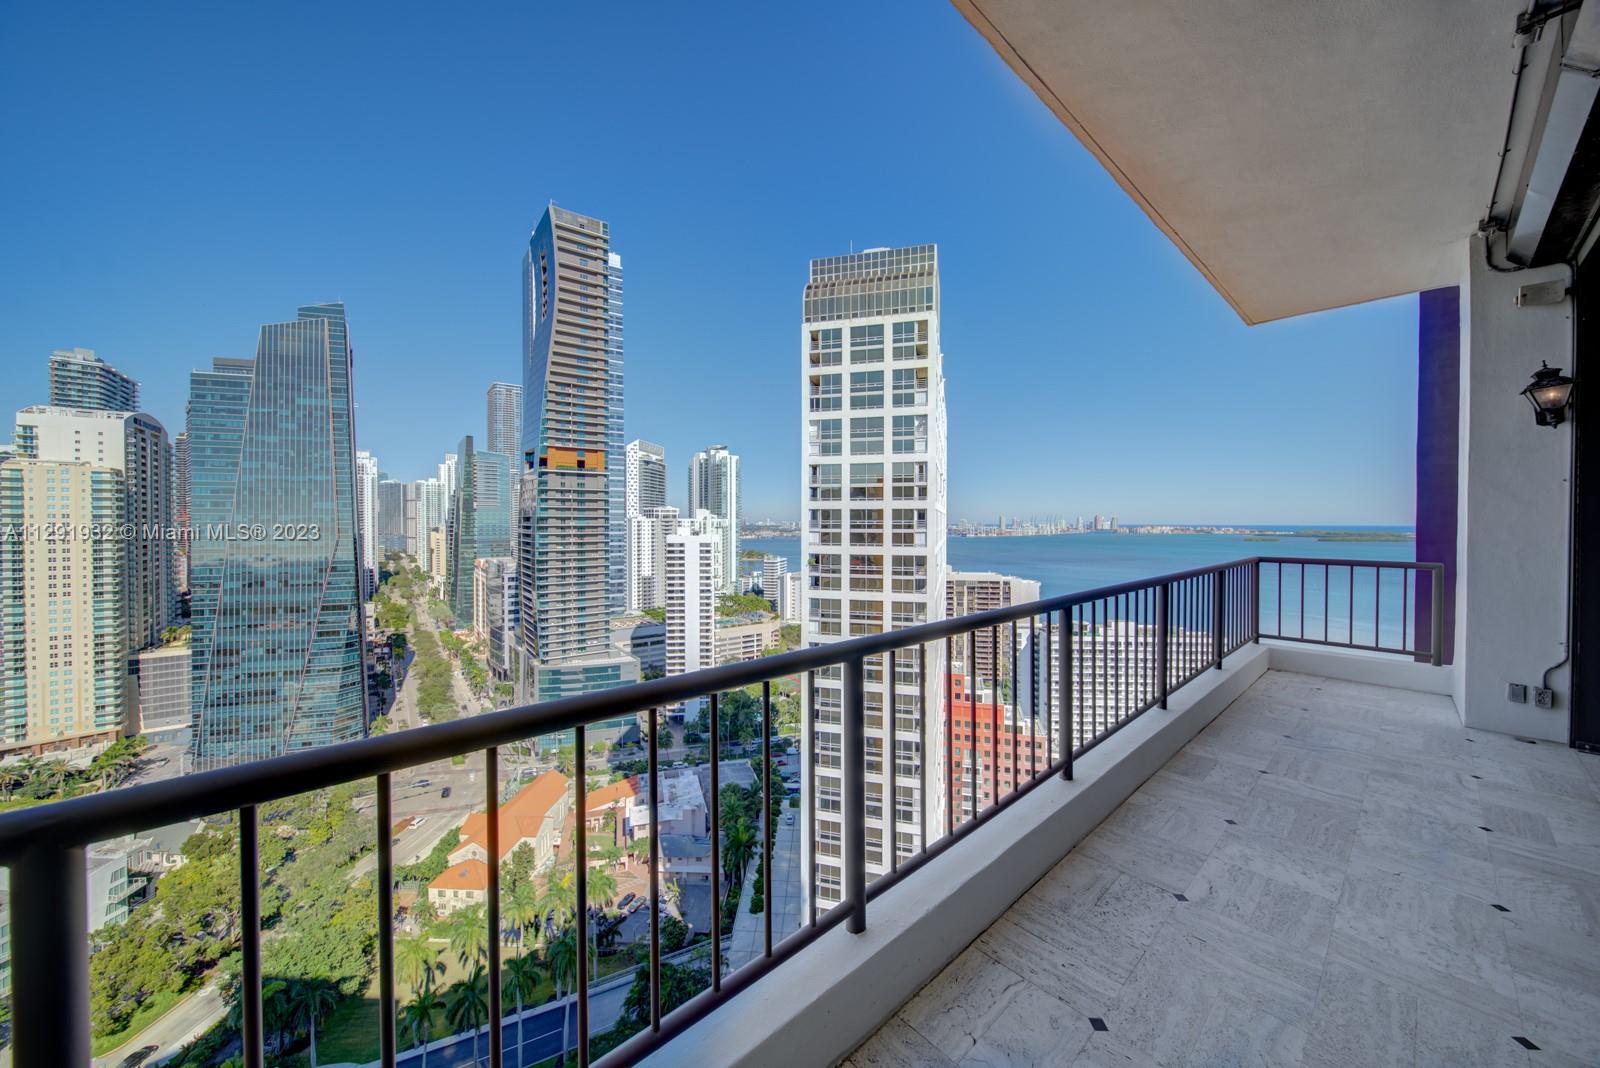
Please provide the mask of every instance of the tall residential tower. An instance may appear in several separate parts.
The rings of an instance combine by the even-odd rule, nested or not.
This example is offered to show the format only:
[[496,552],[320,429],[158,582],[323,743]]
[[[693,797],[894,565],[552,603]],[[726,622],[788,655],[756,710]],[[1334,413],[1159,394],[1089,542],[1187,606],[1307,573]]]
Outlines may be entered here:
[[138,411],[139,387],[135,380],[112,367],[89,349],[77,348],[52,352],[49,361],[49,405],[58,407],[115,411]]
[[[878,249],[812,261],[804,294],[800,346],[802,434],[802,511],[803,639],[808,646],[943,619],[945,610],[946,460],[945,396],[939,335],[939,284],[936,246],[924,245],[898,249]],[[922,719],[943,708],[944,651],[935,642],[927,647],[927,678],[919,681],[914,658],[898,659],[896,692],[897,753],[885,758],[883,664],[868,663],[865,699],[867,734],[867,766],[895,771],[895,805],[889,807],[884,770],[866,774],[866,810],[888,814],[867,819],[867,878],[890,869],[890,847],[904,858],[920,848],[918,810],[926,806],[931,826],[943,803],[943,742],[940,730],[928,730],[930,752],[919,751]],[[843,797],[840,673],[818,671],[815,689],[804,701],[805,737],[812,740],[802,755],[822,801]],[[806,889],[824,908],[840,900],[843,874],[837,847],[843,831],[836,811],[822,804],[802,839],[803,871],[817,843],[817,886]]]
[[725,445],[716,445],[695,454],[690,462],[687,473],[688,487],[687,514],[691,516],[702,509],[723,521],[721,555],[723,563],[720,592],[738,593],[738,552],[741,492],[738,455],[731,453]]
[[609,620],[623,609],[625,577],[622,409],[621,258],[612,251],[607,223],[551,205],[536,226],[524,258],[523,422],[519,454],[524,463],[518,497],[517,545],[522,661],[519,682],[525,695],[543,699],[608,687],[637,678],[637,662],[618,654],[610,643]]
[[648,516],[666,505],[666,467],[664,449],[659,445],[643,440],[633,440],[625,447],[625,500],[627,580],[625,610],[631,613],[659,606],[659,594],[655,584],[657,578]]

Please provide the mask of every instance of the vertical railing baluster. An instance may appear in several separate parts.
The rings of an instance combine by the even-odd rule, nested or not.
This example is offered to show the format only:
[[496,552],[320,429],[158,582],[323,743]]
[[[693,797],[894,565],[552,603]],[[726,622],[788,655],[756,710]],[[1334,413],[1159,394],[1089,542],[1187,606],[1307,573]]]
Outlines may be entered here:
[[394,983],[394,943],[392,805],[392,784],[390,772],[382,772],[377,777],[376,816],[378,828],[377,851],[378,973],[380,1068],[394,1068],[396,1056],[396,1013]]
[[1407,634],[1407,619],[1409,612],[1409,580],[1412,573],[1409,568],[1399,569],[1402,598],[1402,604],[1400,618],[1399,650],[1408,651]]
[[1042,613],[1044,647],[1041,662],[1041,687],[1043,694],[1043,723],[1045,730],[1045,740],[1044,755],[1047,774],[1055,759],[1053,702],[1056,697],[1052,684],[1052,642],[1057,639],[1052,630],[1050,612]]
[[260,917],[257,808],[253,804],[239,808],[239,873],[241,897],[241,939],[242,961],[240,996],[243,1030],[242,1039],[245,1068],[264,1068],[264,1042],[260,937]]
[[945,727],[944,770],[946,801],[945,809],[946,835],[953,834],[955,824],[954,773],[954,726],[953,721],[955,700],[951,691],[954,673],[953,648],[953,636],[946,636],[945,649],[944,723]]
[[660,936],[662,900],[659,881],[660,859],[661,855],[659,815],[659,746],[657,737],[660,723],[658,709],[652,707],[649,711],[648,764],[648,780],[647,799],[649,822],[649,890],[651,902],[649,940],[649,998],[650,1025],[652,1032],[659,1032],[661,1013],[661,973]]
[[1442,666],[1444,642],[1442,630],[1443,622],[1443,569],[1442,564],[1429,568],[1431,628],[1431,662],[1433,666]]
[[998,669],[999,665],[998,625],[992,625],[990,630],[991,678],[992,691],[991,698],[991,720],[992,724],[991,747],[991,774],[992,788],[991,805],[999,804],[1001,796],[1000,773],[1000,698]]
[[[485,749],[485,799],[487,818],[486,836],[489,859],[487,875],[486,916],[488,927],[488,1003],[490,1065],[503,1063],[503,1038],[501,964],[500,836],[497,747],[491,746]],[[580,773],[577,801],[578,809],[577,826],[583,827],[586,814],[586,801]],[[584,757],[581,746],[575,750],[575,764],[582,768]],[[586,856],[580,852],[578,860],[581,871],[586,865]]]
[[1382,649],[1380,625],[1381,625],[1381,586],[1382,568],[1379,566],[1374,568],[1374,590],[1375,594],[1374,609],[1374,638],[1373,649]]
[[1037,616],[1029,615],[1030,639],[1030,780],[1038,776],[1038,743],[1040,731],[1039,698],[1039,664],[1040,646],[1042,639]]
[[1222,670],[1225,653],[1224,622],[1225,616],[1225,570],[1218,570],[1213,573],[1212,611],[1213,619],[1213,654],[1216,670]]
[[710,789],[711,858],[712,987],[714,991],[720,990],[722,981],[722,905],[721,896],[720,745],[719,694],[709,694],[710,761]]
[[[586,808],[586,746],[584,725],[577,725],[574,730],[575,806],[577,810],[574,831],[575,860],[577,977],[577,1033],[574,1037],[579,1068],[588,1068],[589,1007],[589,987],[588,912],[587,890],[588,880]],[[498,821],[490,820],[491,827]]]
[[1354,579],[1355,565],[1347,565],[1349,587],[1347,597],[1348,601],[1347,622],[1347,645],[1353,646],[1354,620]]
[[1017,661],[1018,651],[1018,631],[1017,622],[1014,618],[1010,624],[1010,705],[1011,765],[1010,792],[1015,792],[1018,786],[1019,766],[1019,744],[1020,724],[1018,692],[1019,674]]
[[884,756],[886,772],[887,793],[888,831],[889,867],[891,872],[898,871],[898,851],[897,838],[898,816],[896,807],[898,770],[897,735],[896,679],[897,661],[896,650],[891,649],[884,656],[887,675],[887,694],[885,702],[887,709],[886,752]]
[[1156,671],[1159,683],[1159,704],[1161,708],[1167,708],[1169,689],[1168,611],[1169,584],[1165,583],[1157,588],[1156,609]]
[[860,934],[866,930],[865,823],[865,723],[864,664],[861,657],[855,655],[843,665],[844,696],[842,721],[844,740],[844,885],[846,902],[850,910],[846,923],[848,932]]
[[[88,905],[86,851],[82,846],[33,845],[8,862],[11,916],[12,1038],[13,1063],[20,1067],[89,1064],[91,1059]],[[259,1025],[259,981],[257,977],[255,1019]],[[250,1002],[247,988],[241,991],[247,1010]],[[258,1042],[255,1064],[261,1064]]]
[[809,858],[807,877],[808,881],[809,925],[815,926],[818,918],[817,899],[819,890],[818,877],[817,843],[820,836],[817,830],[817,815],[819,808],[816,792],[816,766],[819,756],[816,740],[817,734],[814,725],[818,718],[816,700],[815,671],[808,671],[806,677],[806,690],[811,712],[811,725],[803,742],[807,758],[804,762],[806,781],[803,789],[810,817],[806,831],[809,837],[807,854]]
[[771,772],[772,764],[771,741],[772,731],[771,680],[764,680],[762,686],[762,729],[763,733],[761,798],[762,826],[763,830],[762,857],[764,957],[772,956],[773,932],[772,920],[773,900],[773,883],[771,870],[774,839],[776,832],[771,802]]
[[1073,762],[1076,737],[1073,710],[1075,695],[1072,684],[1073,636],[1069,627],[1072,617],[1072,608],[1064,608],[1059,612],[1061,638],[1058,644],[1061,661],[1059,668],[1061,691],[1061,729],[1064,759],[1063,778],[1070,781],[1073,777]]
[[918,767],[919,793],[917,806],[919,825],[919,839],[921,851],[926,854],[929,845],[927,827],[927,797],[931,783],[927,764],[928,742],[927,673],[927,654],[926,643],[918,643],[918,719],[919,741]]
[[967,635],[967,662],[969,730],[966,749],[969,761],[969,789],[971,794],[969,808],[970,818],[975,820],[979,812],[980,751],[978,738],[977,703],[977,677],[976,632],[968,630]]

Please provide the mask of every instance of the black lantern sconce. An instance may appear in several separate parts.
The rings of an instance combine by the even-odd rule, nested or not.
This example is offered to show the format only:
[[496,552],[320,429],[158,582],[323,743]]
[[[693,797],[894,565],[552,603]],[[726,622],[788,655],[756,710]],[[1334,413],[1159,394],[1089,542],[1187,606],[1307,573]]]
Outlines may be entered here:
[[1534,410],[1537,425],[1555,427],[1565,421],[1574,384],[1572,379],[1562,374],[1560,368],[1550,368],[1542,361],[1541,368],[1533,374],[1531,382],[1521,391],[1521,395],[1528,399]]

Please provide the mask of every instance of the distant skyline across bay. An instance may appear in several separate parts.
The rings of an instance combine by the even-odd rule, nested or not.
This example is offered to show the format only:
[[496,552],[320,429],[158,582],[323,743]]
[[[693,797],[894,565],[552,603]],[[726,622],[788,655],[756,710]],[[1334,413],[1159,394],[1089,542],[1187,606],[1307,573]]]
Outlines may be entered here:
[[[1407,524],[1413,520],[1417,300],[1407,297],[1248,329],[952,8],[893,1],[863,7],[838,1],[792,10],[780,34],[758,12],[733,4],[688,21],[671,8],[507,9],[490,18],[441,18],[435,10],[328,9],[286,55],[280,10],[105,9],[91,18],[39,4],[0,15],[0,129],[14,158],[37,161],[0,174],[0,215],[8,237],[0,299],[0,402],[9,411],[44,400],[50,350],[87,347],[141,382],[145,408],[178,433],[192,368],[255,352],[257,327],[299,304],[345,300],[356,358],[357,440],[396,479],[424,478],[464,434],[482,435],[487,385],[520,381],[520,259],[547,201],[606,219],[625,268],[626,434],[666,446],[671,501],[682,503],[685,461],[698,449],[723,442],[742,457],[746,516],[796,518],[800,480],[800,296],[808,259],[877,245],[939,244],[952,518],[1113,513],[1128,523],[1166,515],[1211,524]],[[592,79],[584,52],[533,46],[605,35],[607,76]],[[894,125],[860,113],[862,77]],[[60,77],[59,56],[74,56],[72,78]],[[583,78],[583,95],[555,93]]]

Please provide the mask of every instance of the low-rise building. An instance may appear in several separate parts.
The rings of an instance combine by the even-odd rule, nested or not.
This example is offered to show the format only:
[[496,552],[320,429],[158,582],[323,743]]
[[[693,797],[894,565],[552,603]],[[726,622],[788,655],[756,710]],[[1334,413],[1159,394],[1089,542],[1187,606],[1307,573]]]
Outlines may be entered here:
[[[550,770],[526,785],[498,810],[498,854],[492,862],[499,863],[524,843],[533,850],[535,871],[553,865],[563,823],[571,807],[570,783],[566,776]],[[451,866],[429,885],[428,896],[436,911],[444,914],[483,901],[487,890],[489,854],[487,834],[488,818],[484,812],[473,812],[462,822],[459,845],[447,856]]]
[[[657,811],[661,835],[705,835],[707,831],[707,812],[705,792],[694,767],[664,769],[659,772]],[[631,841],[650,835],[651,831],[647,777],[640,777],[635,796],[627,809],[625,832]]]
[[778,617],[749,614],[718,619],[714,637],[716,663],[720,665],[756,659],[780,644],[782,623]]
[[611,643],[614,648],[637,659],[643,672],[665,673],[667,660],[667,628],[665,623],[643,615],[622,616],[611,622]]
[[679,882],[709,883],[711,871],[711,845],[709,835],[663,834],[659,844],[662,861],[662,875]]
[[187,748],[192,739],[191,684],[191,651],[187,641],[149,649],[138,653],[135,660],[137,675],[137,732],[153,742],[170,744]]

